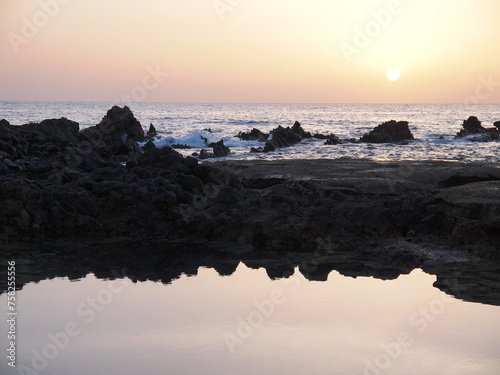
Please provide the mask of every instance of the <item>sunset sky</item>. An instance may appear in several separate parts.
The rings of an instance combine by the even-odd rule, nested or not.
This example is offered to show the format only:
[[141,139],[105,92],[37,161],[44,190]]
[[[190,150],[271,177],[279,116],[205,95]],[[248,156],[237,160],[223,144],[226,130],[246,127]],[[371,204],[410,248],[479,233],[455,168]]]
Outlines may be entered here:
[[[494,0],[212,0],[0,0],[0,100],[113,101],[128,97],[138,101],[185,102],[418,103],[462,103],[467,100],[485,103],[500,103],[500,0]],[[390,82],[385,74],[392,69],[400,70],[401,78]]]

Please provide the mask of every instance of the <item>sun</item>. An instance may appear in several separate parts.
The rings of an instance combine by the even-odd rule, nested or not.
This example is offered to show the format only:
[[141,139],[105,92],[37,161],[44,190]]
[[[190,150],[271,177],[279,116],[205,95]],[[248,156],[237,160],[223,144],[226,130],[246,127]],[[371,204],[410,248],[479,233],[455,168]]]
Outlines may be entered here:
[[392,69],[388,71],[386,75],[388,80],[392,81],[396,81],[400,78],[400,74],[399,70],[395,69]]

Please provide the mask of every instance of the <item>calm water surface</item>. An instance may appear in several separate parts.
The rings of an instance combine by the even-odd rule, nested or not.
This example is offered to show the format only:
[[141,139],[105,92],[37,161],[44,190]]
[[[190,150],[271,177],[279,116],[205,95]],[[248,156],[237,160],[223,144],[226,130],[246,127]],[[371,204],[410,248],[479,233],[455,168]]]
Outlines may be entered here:
[[[205,374],[260,374],[406,374],[465,374],[498,375],[500,371],[500,307],[466,302],[454,298],[433,287],[436,277],[417,270],[389,282],[368,277],[348,278],[332,270],[326,282],[307,281],[297,270],[287,279],[270,280],[264,269],[252,270],[241,263],[232,276],[220,277],[214,269],[200,268],[196,276],[182,276],[168,285],[150,281],[134,283],[127,277],[114,280],[101,280],[91,274],[77,281],[60,278],[27,284],[18,294],[18,369],[9,369],[4,354],[0,359],[1,374],[20,373],[58,375],[120,374],[124,375]],[[6,307],[6,294],[0,296],[0,304]],[[1,321],[2,332],[6,332],[6,322]]]

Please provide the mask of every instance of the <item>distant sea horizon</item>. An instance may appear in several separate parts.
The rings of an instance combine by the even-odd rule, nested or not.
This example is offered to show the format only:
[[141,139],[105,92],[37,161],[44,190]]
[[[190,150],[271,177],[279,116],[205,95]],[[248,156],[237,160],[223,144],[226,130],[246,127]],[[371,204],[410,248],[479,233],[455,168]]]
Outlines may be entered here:
[[344,105],[348,104],[357,105],[469,105],[473,106],[480,105],[500,105],[500,103],[472,103],[450,102],[375,102],[371,103],[365,102],[267,102],[223,101],[152,101],[128,102],[93,100],[28,100],[6,99],[0,99],[0,103],[5,102],[23,102],[30,103],[28,102],[41,103],[108,103],[119,106],[144,103],[147,104],[307,104]]

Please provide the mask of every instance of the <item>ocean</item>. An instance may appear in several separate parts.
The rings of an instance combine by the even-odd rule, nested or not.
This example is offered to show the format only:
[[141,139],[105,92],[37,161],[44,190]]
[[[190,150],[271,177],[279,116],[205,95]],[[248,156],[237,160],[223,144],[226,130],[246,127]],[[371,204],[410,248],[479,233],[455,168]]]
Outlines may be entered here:
[[[335,159],[345,157],[378,160],[448,160],[466,162],[500,162],[499,142],[480,143],[462,139],[455,139],[455,134],[461,130],[463,121],[470,116],[477,116],[485,127],[492,127],[493,123],[500,120],[500,104],[472,105],[458,104],[241,104],[195,103],[131,103],[129,106],[146,131],[151,123],[156,127],[162,138],[155,143],[159,146],[185,144],[193,148],[179,151],[185,155],[189,155],[204,148],[208,149],[205,139],[210,143],[221,140],[231,149],[231,154],[223,159],[237,160],[254,159]],[[327,147],[322,140],[310,139],[292,147],[265,154],[250,153],[251,147],[264,145],[256,141],[242,141],[234,135],[256,128],[266,132],[278,126],[291,126],[298,120],[306,131],[326,134],[333,133],[343,139],[358,138],[380,124],[388,120],[408,121],[416,140],[404,145],[396,144],[365,144],[349,143]],[[7,101],[0,103],[0,119],[5,119],[16,125],[40,121],[49,118],[65,117],[79,123],[82,128],[97,124],[113,104],[101,102],[21,102]]]

